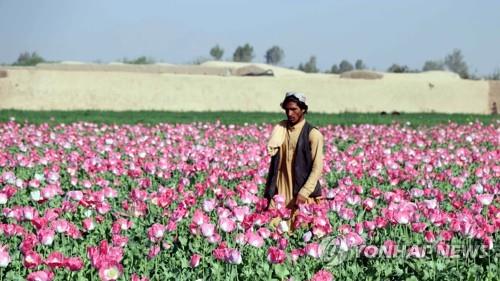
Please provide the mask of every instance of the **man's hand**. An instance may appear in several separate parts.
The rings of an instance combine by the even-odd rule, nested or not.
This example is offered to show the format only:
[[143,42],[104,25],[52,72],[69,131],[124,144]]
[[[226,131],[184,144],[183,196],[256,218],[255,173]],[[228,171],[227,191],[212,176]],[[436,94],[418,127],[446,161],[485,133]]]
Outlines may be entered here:
[[295,202],[296,205],[303,204],[307,202],[307,198],[303,196],[300,194],[298,194]]

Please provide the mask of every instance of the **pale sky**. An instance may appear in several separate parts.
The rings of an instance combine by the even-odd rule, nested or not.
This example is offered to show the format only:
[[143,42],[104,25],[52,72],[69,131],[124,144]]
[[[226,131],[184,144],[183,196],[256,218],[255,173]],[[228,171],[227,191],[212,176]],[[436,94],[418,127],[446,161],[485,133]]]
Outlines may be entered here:
[[150,1],[106,0],[0,0],[0,63],[13,63],[22,51],[35,51],[47,60],[60,61],[108,62],[128,58],[147,56],[159,61],[171,63],[190,63],[201,57],[210,57],[209,49],[218,43],[225,51],[223,59],[230,60],[236,47],[248,43],[254,47],[254,62],[263,62],[266,50],[276,44],[285,50],[284,66],[297,67],[299,63],[307,61],[311,55],[315,55],[320,69],[325,71],[345,58],[352,62],[359,58],[370,68],[385,70],[393,63],[405,64],[412,68],[421,68],[427,59],[442,59],[455,48],[461,49],[471,73],[481,75],[491,73],[500,67],[500,1],[494,0],[467,1],[463,0],[316,0],[311,1],[245,0],[177,0]]

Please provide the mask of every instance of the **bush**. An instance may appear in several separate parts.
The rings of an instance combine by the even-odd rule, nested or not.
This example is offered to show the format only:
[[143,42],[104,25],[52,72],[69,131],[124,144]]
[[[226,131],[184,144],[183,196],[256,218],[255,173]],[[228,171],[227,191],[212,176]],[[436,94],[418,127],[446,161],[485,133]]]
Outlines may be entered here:
[[216,46],[212,47],[210,51],[210,55],[216,60],[221,60],[222,57],[224,53],[224,49],[223,49],[217,44]]
[[446,56],[444,63],[449,70],[458,74],[461,78],[466,79],[471,78],[468,76],[470,76],[468,72],[468,67],[465,61],[461,52],[462,51],[458,49],[454,49],[452,53]]
[[123,59],[123,63],[130,64],[153,64],[155,63],[154,59],[144,56],[142,56],[132,60],[129,60],[125,58]]
[[254,56],[253,51],[253,47],[247,43],[243,46],[238,46],[233,55],[233,61],[238,62],[250,62],[253,60]]
[[311,56],[308,62],[304,64],[300,63],[298,67],[298,69],[307,73],[315,73],[319,72],[319,71],[316,65],[316,58],[315,56]]
[[15,62],[11,65],[18,66],[34,66],[45,61],[42,57],[35,52],[30,53],[28,52],[24,52],[19,55],[19,56],[16,62]]
[[281,63],[284,57],[284,51],[278,46],[274,46],[267,50],[265,57],[266,61],[267,64],[271,64],[276,65]]

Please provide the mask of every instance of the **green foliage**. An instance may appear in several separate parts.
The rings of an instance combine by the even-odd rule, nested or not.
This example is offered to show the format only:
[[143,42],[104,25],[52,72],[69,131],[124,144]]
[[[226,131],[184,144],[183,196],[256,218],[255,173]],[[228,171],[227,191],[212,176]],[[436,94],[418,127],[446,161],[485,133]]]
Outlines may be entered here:
[[444,62],[439,60],[429,60],[425,62],[423,68],[422,66],[422,71],[429,71],[440,70],[444,70],[445,68]]
[[18,66],[34,66],[45,61],[42,57],[35,52],[30,53],[28,52],[24,52],[19,55],[19,56],[16,62],[15,62],[11,65]]
[[276,65],[280,64],[282,62],[285,55],[283,49],[282,49],[278,46],[274,46],[267,50],[265,57],[266,61],[266,63]]
[[[147,199],[148,216],[139,218],[132,217],[133,227],[127,230],[128,245],[124,248],[123,265],[125,270],[120,280],[130,280],[132,272],[156,280],[309,280],[314,273],[321,269],[331,271],[336,280],[498,280],[499,270],[499,257],[498,246],[488,252],[463,255],[459,251],[456,257],[445,258],[429,251],[423,259],[407,256],[406,245],[423,244],[423,235],[412,232],[409,225],[397,225],[377,230],[367,241],[379,246],[385,239],[395,240],[401,246],[402,254],[395,257],[385,257],[381,254],[374,257],[367,257],[352,249],[344,254],[338,251],[334,243],[326,243],[323,256],[317,260],[306,255],[295,262],[288,260],[281,264],[269,264],[266,259],[266,247],[275,242],[271,239],[266,239],[267,246],[262,248],[236,246],[242,252],[243,260],[242,264],[228,264],[213,259],[213,251],[216,245],[190,233],[188,219],[180,221],[175,230],[166,232],[160,244],[162,249],[156,257],[146,258],[148,250],[154,244],[144,235],[153,222],[165,224],[169,218],[165,213],[171,214],[186,199],[181,197],[164,209]],[[109,198],[110,208],[115,211],[103,215],[103,221],[92,231],[84,233],[83,239],[69,239],[61,234],[55,235],[54,246],[37,245],[37,250],[44,257],[58,248],[66,255],[86,257],[88,246],[96,246],[102,239],[109,239],[112,229],[112,222],[123,208],[122,202],[128,199],[131,190],[139,185],[137,180],[125,174],[117,176],[109,171],[95,175],[119,186],[117,198]],[[161,187],[176,188],[182,179],[190,178],[184,189],[193,192],[196,185],[205,181],[209,172],[200,170],[187,175],[178,170],[173,170],[168,178],[152,174],[148,176],[152,184],[148,192],[156,192]],[[7,268],[0,268],[0,280],[20,280],[36,269],[28,270],[22,265],[23,257],[17,249],[21,242],[21,237],[0,235],[0,244],[7,244],[11,250],[12,262]],[[90,260],[84,258],[85,266],[83,270],[76,272],[60,269],[55,272],[55,281],[68,280],[97,280],[97,270],[90,267]],[[341,225],[369,220],[373,220],[373,213],[365,212],[359,204],[352,209],[358,214],[356,221],[348,221],[337,216],[336,212],[330,212],[329,217],[334,231],[338,231]],[[370,176],[353,177],[353,183],[367,189],[378,185],[382,191],[394,190],[394,186]],[[35,173],[42,173],[48,168],[40,163],[33,167],[17,167],[14,173],[24,181],[33,180]],[[353,138],[335,138],[328,145],[334,145],[342,152],[356,151],[360,148],[358,140]],[[30,187],[19,190],[4,207],[9,209],[26,203],[24,199],[29,198]],[[84,205],[80,203],[76,212],[61,212],[60,217],[72,221],[80,221],[87,217]],[[304,247],[303,236],[305,229],[300,229],[288,239],[287,253],[291,248]],[[74,190],[68,180],[70,176],[65,163],[61,162],[61,186],[64,191]],[[330,185],[349,175],[346,170],[340,172],[334,169],[324,175]],[[229,179],[218,178],[219,185],[233,191],[240,186],[240,178]],[[36,205],[38,212],[43,213],[49,208],[62,208],[63,196],[55,201]],[[134,121],[129,117],[138,116],[144,118],[145,112],[129,112],[125,114],[113,112],[128,123]],[[188,261],[193,253],[201,254],[202,260],[198,267],[191,268]],[[455,188],[448,182],[438,182],[435,187],[447,194]],[[459,165],[444,166],[443,169],[451,169],[455,177],[465,172]],[[407,114],[425,120],[451,115]],[[467,247],[473,239],[454,240],[452,245]],[[192,209],[201,208],[204,196],[197,196]],[[334,124],[342,124],[334,114],[323,119]],[[77,176],[80,181],[91,176],[80,168]],[[170,132],[162,131],[160,142],[166,142]],[[25,220],[20,225],[33,230],[32,222]],[[246,115],[240,112],[226,113],[229,118]],[[344,114],[349,123],[355,120],[356,114]],[[203,145],[192,135],[187,135],[194,145]],[[376,119],[374,114],[357,114],[369,120]],[[213,189],[208,189],[206,194],[209,198],[214,196]],[[499,244],[500,237],[495,234],[494,246]],[[89,116],[99,116],[103,112],[90,112]],[[22,153],[16,150],[8,153],[13,156]],[[44,151],[51,149],[50,145],[43,144]],[[472,167],[467,173],[473,174],[477,167]],[[13,219],[4,215],[3,223]],[[253,123],[257,116],[247,115]],[[229,243],[235,243],[226,237],[222,238]],[[55,119],[59,125],[66,120]],[[492,146],[488,150],[494,153],[496,147]],[[95,185],[92,190],[96,191],[101,188]],[[129,137],[135,139],[134,130]],[[158,113],[162,116],[167,115],[164,111]],[[401,188],[408,189],[403,182]],[[269,121],[272,114],[265,116]],[[375,134],[374,138],[384,138]],[[426,249],[434,247],[430,243]]]
[[337,74],[341,73],[340,72],[339,68],[337,64],[336,64],[332,65],[332,66],[330,70],[330,73]]
[[307,73],[315,73],[319,72],[319,71],[316,65],[316,58],[315,56],[311,56],[309,60],[309,61],[304,64],[300,63],[298,67],[298,69]]
[[348,60],[344,59],[338,65],[336,64],[332,65],[331,70],[330,68],[330,73],[337,74],[338,74],[354,70],[354,69],[359,70],[367,69],[367,67],[361,59],[356,60],[354,67]]
[[[214,122],[219,121],[224,124],[246,124],[274,123],[285,118],[282,113],[248,112],[227,111],[223,112],[178,112],[156,111],[35,111],[0,110],[0,122],[8,122],[12,116],[18,122],[43,123],[54,124],[80,122],[89,122],[113,124],[131,124],[142,123],[146,124],[171,123]],[[408,122],[413,126],[427,126],[452,123],[465,124],[478,121],[489,125],[500,120],[498,116],[490,115],[419,113],[403,113],[399,115],[382,115],[374,113],[351,113],[329,114],[309,112],[307,118],[313,124],[319,126],[329,125],[378,124],[390,124],[394,122],[404,124]]]
[[452,52],[445,57],[444,63],[449,70],[458,74],[459,74],[460,77],[464,79],[468,79],[470,76],[468,71],[468,67],[463,57],[462,53],[460,49],[454,49]]
[[238,46],[233,55],[233,61],[238,62],[250,62],[253,60],[254,56],[253,51],[253,47],[247,43],[243,46]]
[[216,46],[212,47],[210,51],[210,55],[212,56],[214,60],[221,60],[222,57],[224,53],[224,49],[223,49],[217,44]]
[[347,60],[342,60],[339,64],[339,69],[340,73],[349,72],[347,71],[352,71],[354,68],[352,64]]
[[356,70],[360,70],[367,69],[367,67],[361,59],[357,59],[359,60],[356,60],[355,64],[355,68]]
[[144,56],[141,56],[135,59],[129,60],[126,58],[123,59],[123,63],[130,64],[154,64],[155,62],[156,61],[152,58]]
[[398,73],[407,73],[411,72],[408,66],[404,65],[401,65],[394,63],[387,69],[387,72]]

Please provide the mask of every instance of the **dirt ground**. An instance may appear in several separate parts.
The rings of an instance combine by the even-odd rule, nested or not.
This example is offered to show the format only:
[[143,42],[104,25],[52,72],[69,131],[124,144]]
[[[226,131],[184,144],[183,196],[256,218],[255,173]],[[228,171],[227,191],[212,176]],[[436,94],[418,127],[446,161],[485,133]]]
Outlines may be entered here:
[[356,79],[351,77],[365,77],[361,75],[350,75],[348,79],[332,74],[306,74],[302,72],[263,64],[254,64],[261,69],[271,69],[274,76],[236,76],[237,69],[249,65],[224,62],[208,62],[198,67],[192,66],[153,65],[149,66],[109,65],[105,66],[78,64],[48,65],[32,68],[2,68],[0,78],[0,109],[47,110],[160,110],[183,111],[218,111],[222,110],[280,112],[279,104],[286,91],[299,91],[306,94],[311,111],[328,113],[351,112],[430,112],[490,114],[493,99],[499,100],[500,86],[486,81],[461,80],[456,74],[445,72],[431,72],[412,74],[381,73],[382,79]]

